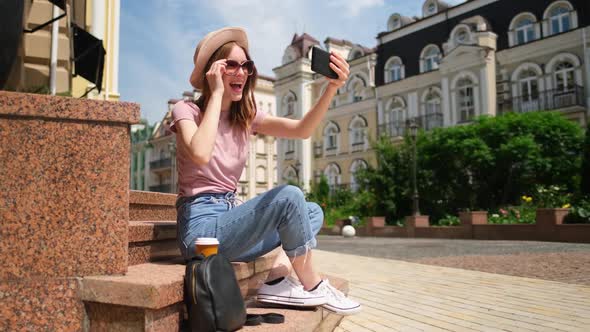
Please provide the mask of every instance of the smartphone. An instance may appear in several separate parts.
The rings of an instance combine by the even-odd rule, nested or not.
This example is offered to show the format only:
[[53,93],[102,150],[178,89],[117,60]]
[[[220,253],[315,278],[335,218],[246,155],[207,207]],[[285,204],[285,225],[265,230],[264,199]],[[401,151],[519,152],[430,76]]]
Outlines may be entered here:
[[312,57],[311,61],[312,61],[311,67],[312,71],[316,72],[329,78],[336,79],[338,78],[338,74],[329,66],[330,62],[330,53],[325,51],[318,47],[314,46],[312,50]]

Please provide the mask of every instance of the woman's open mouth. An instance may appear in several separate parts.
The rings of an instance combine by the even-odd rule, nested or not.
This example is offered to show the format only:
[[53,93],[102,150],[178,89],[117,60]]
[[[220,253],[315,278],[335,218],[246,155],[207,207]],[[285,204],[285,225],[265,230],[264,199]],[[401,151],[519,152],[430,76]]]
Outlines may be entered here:
[[237,93],[241,93],[243,89],[243,84],[241,83],[230,83],[230,85],[232,92]]

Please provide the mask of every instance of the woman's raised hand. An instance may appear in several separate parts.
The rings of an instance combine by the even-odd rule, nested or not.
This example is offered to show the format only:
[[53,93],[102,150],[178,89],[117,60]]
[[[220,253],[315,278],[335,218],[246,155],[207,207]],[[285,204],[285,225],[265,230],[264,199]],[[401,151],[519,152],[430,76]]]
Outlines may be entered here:
[[223,94],[224,90],[223,75],[226,70],[226,59],[221,59],[221,60],[214,61],[209,70],[206,74],[206,78],[212,93],[216,93],[215,92]]
[[341,55],[336,52],[331,52],[330,61],[330,66],[338,75],[338,79],[332,79],[328,78],[329,84],[335,87],[335,88],[339,88],[343,86],[346,82],[348,78],[350,72],[348,63]]

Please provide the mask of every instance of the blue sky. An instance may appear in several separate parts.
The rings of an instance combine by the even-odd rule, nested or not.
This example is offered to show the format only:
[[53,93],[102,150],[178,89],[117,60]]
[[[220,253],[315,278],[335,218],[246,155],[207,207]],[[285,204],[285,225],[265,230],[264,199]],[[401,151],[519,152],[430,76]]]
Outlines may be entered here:
[[[294,34],[308,33],[322,43],[328,37],[344,39],[370,47],[376,46],[376,34],[386,30],[386,23],[390,15],[397,12],[407,16],[421,16],[422,1],[412,0],[245,0],[143,0],[143,1],[121,1],[119,87],[122,100],[141,103],[141,116],[151,124],[161,120],[167,110],[167,101],[172,98],[180,98],[183,92],[191,89],[188,79],[193,66],[192,59],[196,45],[205,34],[225,26],[240,26],[246,29],[249,37],[251,55],[261,73],[273,77],[272,68],[279,66],[285,48],[289,45]],[[454,0],[448,2],[456,4],[464,1]]]

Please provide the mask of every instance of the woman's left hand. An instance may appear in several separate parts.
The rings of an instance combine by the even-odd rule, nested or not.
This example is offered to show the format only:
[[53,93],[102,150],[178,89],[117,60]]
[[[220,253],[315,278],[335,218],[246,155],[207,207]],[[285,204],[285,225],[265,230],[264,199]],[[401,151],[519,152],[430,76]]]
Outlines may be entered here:
[[330,61],[330,67],[340,76],[336,79],[332,79],[328,78],[329,84],[337,89],[343,86],[346,82],[350,73],[349,69],[349,65],[347,61],[339,54],[335,52],[331,52]]

